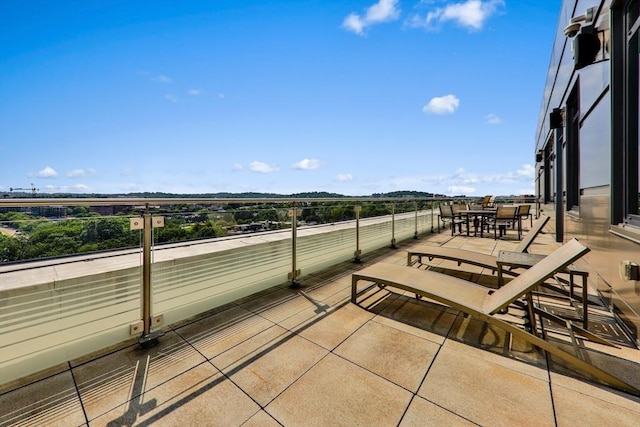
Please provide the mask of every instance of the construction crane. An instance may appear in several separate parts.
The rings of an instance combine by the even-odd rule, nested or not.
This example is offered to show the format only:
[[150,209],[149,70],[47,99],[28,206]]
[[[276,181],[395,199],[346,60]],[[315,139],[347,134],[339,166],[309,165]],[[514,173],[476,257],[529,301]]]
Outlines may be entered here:
[[34,185],[32,182],[30,188],[10,188],[10,190],[11,192],[16,191],[31,191],[32,195],[32,197],[36,197],[36,194],[38,190]]

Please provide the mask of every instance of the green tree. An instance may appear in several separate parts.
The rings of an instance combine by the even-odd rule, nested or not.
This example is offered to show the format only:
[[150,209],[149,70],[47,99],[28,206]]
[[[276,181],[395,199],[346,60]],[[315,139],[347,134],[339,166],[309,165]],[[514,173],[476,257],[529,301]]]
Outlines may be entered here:
[[20,236],[16,237],[8,236],[0,233],[0,262],[5,262],[18,261],[24,259],[25,255],[26,247],[26,239]]

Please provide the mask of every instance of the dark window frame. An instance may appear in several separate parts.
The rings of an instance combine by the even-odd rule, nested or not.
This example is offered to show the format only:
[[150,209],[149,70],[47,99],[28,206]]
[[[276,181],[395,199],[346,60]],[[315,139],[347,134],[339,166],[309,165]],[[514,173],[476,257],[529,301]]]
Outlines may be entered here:
[[580,140],[579,136],[580,128],[579,87],[579,78],[575,84],[570,94],[566,104],[566,207],[567,211],[577,211],[579,207],[580,189],[580,182],[579,178],[580,170]]
[[620,0],[611,5],[611,59],[612,63],[611,78],[612,102],[612,150],[611,225],[625,224],[640,227],[638,195],[639,187],[639,151],[638,132],[639,112],[638,107],[640,95],[639,82],[640,55],[638,44],[640,23],[637,0]]

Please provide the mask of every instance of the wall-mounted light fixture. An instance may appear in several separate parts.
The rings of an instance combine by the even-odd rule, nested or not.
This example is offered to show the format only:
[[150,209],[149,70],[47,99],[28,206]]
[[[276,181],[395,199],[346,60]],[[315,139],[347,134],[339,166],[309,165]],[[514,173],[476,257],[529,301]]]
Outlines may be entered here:
[[573,41],[574,61],[575,69],[578,70],[583,68],[595,62],[597,56],[600,50],[601,44],[597,30],[594,26],[587,26],[582,28],[580,32]]
[[596,25],[594,21],[597,10],[595,7],[591,7],[582,15],[577,16],[571,19],[569,23],[564,29],[564,33],[566,37],[574,38],[573,43],[574,61],[575,69],[579,70],[595,62],[602,45],[600,37],[598,33],[608,31],[608,8],[604,8],[600,13],[600,24]]
[[549,116],[550,128],[553,129],[559,129],[563,127],[563,110],[560,108],[554,108],[550,114]]

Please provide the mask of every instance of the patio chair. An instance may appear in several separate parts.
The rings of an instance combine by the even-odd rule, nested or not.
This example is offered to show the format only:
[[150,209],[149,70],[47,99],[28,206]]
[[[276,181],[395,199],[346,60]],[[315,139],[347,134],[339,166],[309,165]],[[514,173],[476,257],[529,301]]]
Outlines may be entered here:
[[492,196],[490,195],[485,195],[482,200],[481,203],[481,209],[483,209],[489,207],[490,207],[489,204]]
[[438,225],[438,234],[440,231],[440,220],[443,224],[443,228],[445,228],[448,221],[451,226],[451,233],[453,237],[457,224],[461,232],[462,223],[466,223],[459,214],[453,214],[453,205],[444,204],[440,204],[439,207],[440,213],[438,216],[437,227]]
[[495,202],[496,196],[491,195],[486,203],[486,206],[483,202],[483,208],[494,208],[495,206]]
[[452,235],[454,234],[454,230],[456,225],[458,226],[459,233],[462,233],[462,225],[464,224],[468,229],[469,223],[468,225],[469,218],[464,212],[468,210],[466,204],[451,204],[452,216]]
[[[379,262],[362,270],[352,274],[352,285],[351,302],[357,304],[357,296],[375,286],[382,288],[388,286],[413,293],[419,298],[425,297],[458,310],[495,326],[522,339],[583,370],[600,380],[613,386],[636,395],[640,393],[636,388],[574,355],[565,351],[558,346],[537,336],[537,332],[534,307],[532,302],[531,291],[556,273],[587,253],[589,249],[576,240],[572,239],[526,271],[498,290],[493,290],[471,282],[439,273]],[[495,315],[502,309],[522,298],[526,297],[529,320],[532,328],[530,332],[504,320]],[[366,289],[359,292],[357,286],[359,281],[373,282]],[[587,331],[581,330],[587,335],[594,335]]]
[[494,231],[494,239],[498,239],[498,231],[500,236],[506,236],[506,232],[509,227],[514,228],[516,224],[518,225],[517,232],[519,241],[521,238],[521,227],[519,219],[519,206],[498,206],[495,216],[488,219],[487,226],[487,232],[492,227]]
[[533,226],[533,216],[530,210],[531,206],[532,205],[526,204],[520,205],[520,206],[518,214],[520,222],[525,219],[530,219],[531,226]]
[[[435,258],[457,261],[459,267],[463,263],[478,266],[492,270],[493,275],[497,270],[496,257],[492,255],[482,253],[463,249],[438,246],[430,246],[424,245],[408,251],[407,261],[407,265],[412,265],[416,257],[421,264],[423,257],[427,257],[430,261]],[[545,215],[541,215],[521,241],[514,251],[519,252],[527,252],[530,246],[546,224],[551,218]]]
[[443,224],[443,228],[446,228],[446,223],[447,221],[452,222],[453,216],[451,206],[447,204],[440,204],[439,207],[440,214],[438,215],[438,219],[437,223],[438,227],[438,234],[440,231],[440,222],[441,220]]

